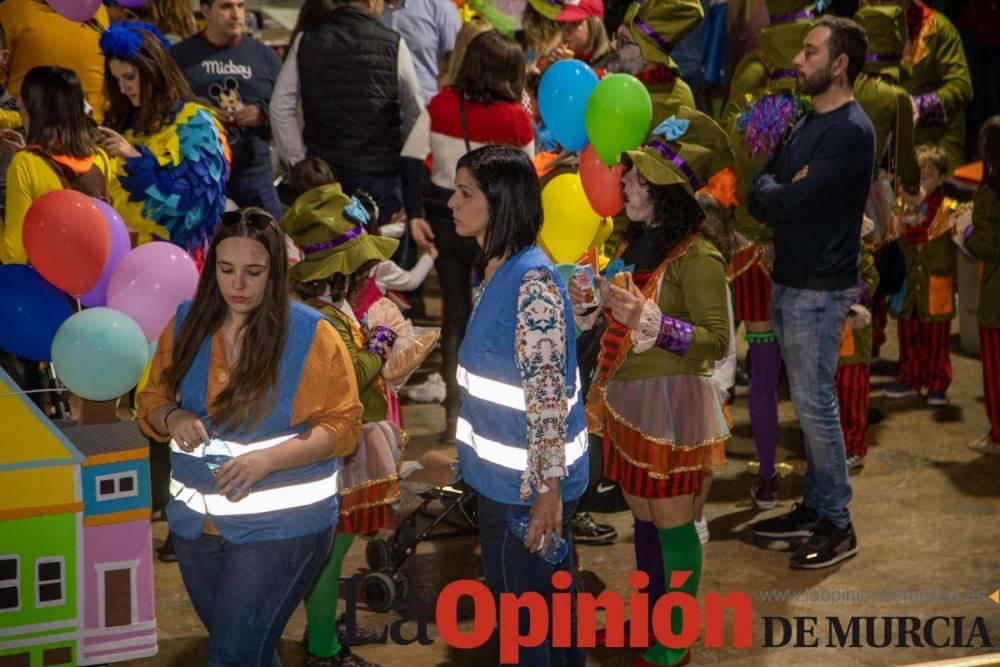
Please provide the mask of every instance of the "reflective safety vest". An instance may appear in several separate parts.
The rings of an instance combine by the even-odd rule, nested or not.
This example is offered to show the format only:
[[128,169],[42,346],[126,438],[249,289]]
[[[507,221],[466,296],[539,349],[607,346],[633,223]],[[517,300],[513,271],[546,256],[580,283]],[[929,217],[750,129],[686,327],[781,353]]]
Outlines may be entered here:
[[[166,509],[171,530],[184,539],[195,540],[202,532],[208,516],[224,539],[233,543],[292,538],[317,533],[336,523],[340,511],[337,481],[340,459],[334,458],[287,470],[276,471],[254,485],[248,496],[235,503],[216,492],[214,475],[204,460],[204,447],[187,454],[171,441],[171,498]],[[211,437],[225,441],[234,457],[273,447],[308,429],[308,423],[292,424],[291,419],[293,401],[321,314],[303,305],[291,302],[288,333],[280,364],[276,403],[260,424],[251,431],[230,432],[212,423],[206,412],[208,379],[212,337],[206,337],[180,385],[180,406],[199,416]],[[179,340],[179,332],[190,305],[188,301],[179,307],[175,325],[174,340]]]
[[462,405],[456,431],[460,464],[464,480],[479,492],[497,502],[522,505],[533,503],[534,495],[524,502],[520,497],[521,476],[527,468],[528,452],[526,402],[521,373],[516,361],[515,332],[519,290],[523,276],[532,269],[545,268],[553,273],[563,301],[567,326],[565,393],[568,408],[565,453],[568,476],[560,482],[563,501],[577,500],[584,492],[588,482],[587,434],[576,359],[575,340],[572,334],[573,312],[567,291],[552,263],[537,246],[531,246],[512,256],[499,268],[486,287],[471,319],[458,354],[457,378],[462,394]]

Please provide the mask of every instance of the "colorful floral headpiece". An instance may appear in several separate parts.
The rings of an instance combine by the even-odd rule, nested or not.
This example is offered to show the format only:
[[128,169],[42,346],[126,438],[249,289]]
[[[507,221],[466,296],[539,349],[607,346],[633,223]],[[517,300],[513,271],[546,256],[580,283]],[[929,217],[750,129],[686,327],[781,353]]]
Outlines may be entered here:
[[166,38],[153,24],[134,21],[122,21],[114,23],[102,33],[99,42],[103,55],[107,58],[113,58],[123,60],[135,60],[142,43],[142,31],[148,32],[158,39],[168,52],[172,46]]

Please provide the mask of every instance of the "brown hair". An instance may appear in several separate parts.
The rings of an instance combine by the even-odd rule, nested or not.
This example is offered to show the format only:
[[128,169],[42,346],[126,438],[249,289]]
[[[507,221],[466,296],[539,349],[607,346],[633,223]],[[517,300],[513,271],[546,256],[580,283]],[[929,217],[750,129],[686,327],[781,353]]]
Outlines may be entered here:
[[78,75],[72,70],[54,66],[40,66],[32,69],[24,77],[21,89],[21,98],[29,117],[26,143],[48,153],[58,153],[77,158],[87,158],[95,155],[95,124],[85,111],[85,100]]
[[210,407],[212,422],[230,431],[243,432],[253,430],[269,412],[277,397],[280,363],[288,333],[289,301],[287,290],[287,253],[284,235],[271,215],[258,207],[224,213],[212,239],[194,298],[174,342],[170,364],[163,373],[162,380],[172,395],[177,395],[181,384],[206,338],[211,336],[223,325],[228,313],[228,307],[220,291],[216,274],[217,250],[220,243],[228,238],[243,237],[259,242],[267,251],[269,258],[268,284],[262,302],[248,317],[243,327],[238,364],[229,383]]
[[983,160],[983,174],[981,187],[988,187],[992,189],[996,197],[1000,200],[1000,115],[995,115],[986,120],[979,131],[979,147]]
[[526,7],[522,18],[522,22],[527,46],[533,49],[537,56],[542,56],[561,42],[561,32],[558,24],[554,21],[547,18],[536,10],[529,3]]
[[593,63],[599,60],[605,56],[610,52],[610,41],[604,24],[601,18],[596,16],[588,16],[585,20],[588,26],[588,39],[583,53],[589,53],[589,63]]
[[323,296],[329,288],[329,299],[334,302],[344,299],[350,300],[356,289],[362,285],[356,278],[365,278],[379,262],[376,258],[365,262],[353,273],[349,275],[338,273],[324,279],[305,282],[291,280],[291,288],[301,301],[306,301]]
[[294,165],[291,169],[289,174],[288,189],[290,194],[297,198],[308,191],[337,181],[335,173],[326,161],[317,157],[307,157]]
[[[200,101],[194,94],[189,84],[161,42],[148,30],[137,30],[143,41],[132,59],[109,57],[105,60],[104,92],[109,102],[109,109],[105,116],[105,124],[120,133],[132,126],[137,134],[153,134],[169,123],[180,102]],[[115,77],[111,74],[110,63],[115,60],[131,64],[137,68],[140,79],[140,107],[135,107],[121,91]]]
[[189,0],[153,0],[151,11],[153,21],[159,30],[168,35],[172,34],[184,39],[197,33],[197,24]]
[[943,177],[949,173],[949,167],[946,153],[938,146],[933,144],[922,144],[916,148],[916,154],[918,166],[922,168],[926,166],[933,166],[939,173]]
[[500,102],[520,102],[524,90],[526,75],[526,69],[523,53],[516,43],[495,29],[491,29],[476,36],[471,41],[459,67],[453,86],[468,99],[484,104],[490,104]]
[[447,66],[441,70],[439,87],[442,88],[454,85],[470,42],[480,35],[492,29],[491,23],[480,17],[475,17],[470,21],[464,24],[457,35],[453,49],[447,54]]
[[701,193],[695,197],[705,214],[699,234],[713,244],[728,263],[734,253],[736,244],[734,236],[734,227],[733,222],[717,199],[712,195]]

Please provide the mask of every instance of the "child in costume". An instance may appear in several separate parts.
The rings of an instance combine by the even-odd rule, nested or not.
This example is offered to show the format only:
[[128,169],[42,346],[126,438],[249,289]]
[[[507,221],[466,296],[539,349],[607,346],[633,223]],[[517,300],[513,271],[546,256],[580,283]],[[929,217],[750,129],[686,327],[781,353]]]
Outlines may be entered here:
[[[604,438],[605,476],[620,483],[634,515],[637,567],[650,576],[649,594],[652,601],[665,593],[675,571],[691,572],[679,590],[696,595],[703,557],[694,519],[694,498],[703,485],[705,472],[725,463],[724,443],[729,434],[729,419],[720,393],[710,378],[710,363],[724,358],[729,347],[730,324],[725,264],[719,250],[698,235],[704,215],[693,194],[732,159],[729,137],[710,117],[683,106],[658,128],[659,137],[622,156],[628,170],[623,179],[627,213],[633,221],[617,258],[609,266],[596,306],[581,273],[575,274],[570,293],[578,326],[589,329],[601,316],[607,319],[596,379],[587,394],[588,429]],[[655,644],[633,666],[687,664],[691,651]],[[671,617],[671,628],[678,633],[682,619],[679,613]]]
[[207,241],[225,209],[225,189],[230,170],[231,157],[223,128],[209,108],[198,103],[189,85],[168,53],[170,45],[154,26],[144,23],[120,22],[111,25],[101,36],[100,45],[105,58],[105,93],[109,101],[109,108],[100,131],[102,135],[101,147],[114,159],[113,167],[117,177],[112,179],[111,188],[114,207],[122,216],[138,244],[157,239],[172,241],[200,259]]
[[906,277],[903,289],[895,298],[901,303],[896,310],[900,353],[897,381],[886,388],[885,398],[896,399],[910,397],[927,390],[927,404],[933,406],[948,405],[947,390],[953,378],[949,347],[951,321],[955,316],[954,285],[957,268],[957,250],[951,239],[952,217],[959,203],[944,196],[942,187],[948,168],[947,155],[937,146],[923,145],[916,151],[921,172],[921,184],[927,197],[914,216],[903,217],[903,234],[898,242],[906,263]]
[[974,198],[971,227],[963,231],[964,248],[983,263],[979,293],[978,314],[981,338],[981,353],[986,411],[991,427],[990,432],[969,446],[983,453],[1000,454],[1000,116],[994,116],[986,122],[980,132],[980,145],[983,158],[983,180]]
[[795,92],[796,77],[792,62],[817,17],[825,10],[828,0],[766,0],[771,24],[759,33],[759,48],[744,57],[734,72],[728,101],[720,122],[733,141],[738,205],[735,212],[735,228],[748,242],[736,251],[729,265],[728,274],[733,287],[736,320],[745,322],[750,364],[749,412],[757,456],[760,462],[759,479],[750,492],[755,505],[760,509],[771,509],[777,504],[779,478],[776,469],[778,418],[778,385],[781,367],[781,354],[771,323],[771,287],[770,272],[773,261],[773,230],[752,217],[745,206],[754,175],[762,169],[790,127],[811,105]]
[[[396,340],[396,332],[389,326],[373,323],[367,328],[356,318],[347,299],[353,283],[375,263],[387,259],[397,246],[397,240],[369,235],[364,229],[370,218],[358,199],[344,196],[339,184],[334,183],[311,190],[300,196],[281,220],[282,227],[302,250],[304,258],[288,271],[296,295],[329,319],[343,340],[352,363],[364,412],[362,416],[368,448],[359,443],[359,451],[368,456],[362,472],[341,483],[341,513],[330,554],[306,598],[308,666],[316,667],[371,665],[342,645],[335,624],[342,564],[357,534],[370,534],[387,523],[389,504],[398,499],[398,454],[386,451],[384,431],[387,414],[387,391],[381,374]],[[345,460],[345,470],[351,466]]]

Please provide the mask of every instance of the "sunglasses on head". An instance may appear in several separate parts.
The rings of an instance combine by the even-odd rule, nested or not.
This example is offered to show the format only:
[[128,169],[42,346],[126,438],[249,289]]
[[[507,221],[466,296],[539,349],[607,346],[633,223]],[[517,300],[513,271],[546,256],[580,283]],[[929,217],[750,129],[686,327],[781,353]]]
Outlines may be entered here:
[[276,225],[275,219],[268,213],[262,209],[252,208],[236,210],[223,213],[221,219],[221,224],[228,227],[235,225],[240,224],[262,231],[272,225]]

